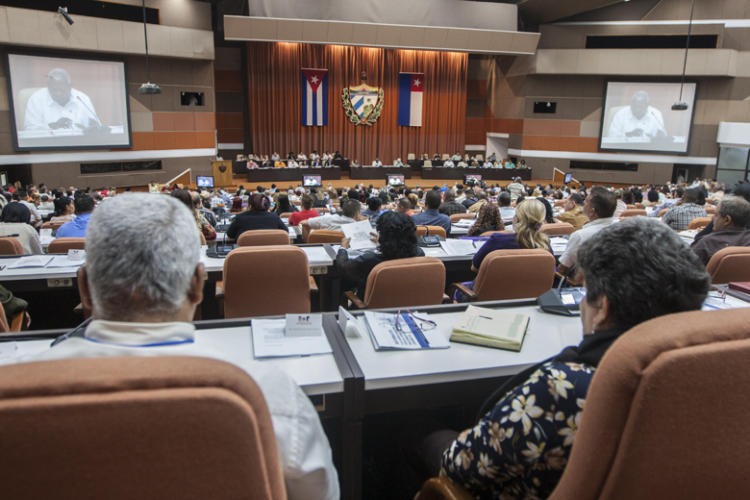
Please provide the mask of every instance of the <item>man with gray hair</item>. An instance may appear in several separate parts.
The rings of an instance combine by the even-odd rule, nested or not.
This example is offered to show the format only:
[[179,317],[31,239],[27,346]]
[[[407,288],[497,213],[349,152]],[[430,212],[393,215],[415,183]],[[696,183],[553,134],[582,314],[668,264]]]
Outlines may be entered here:
[[[222,354],[211,352],[195,343],[195,328],[191,322],[197,305],[201,302],[205,271],[200,259],[200,239],[194,217],[183,203],[174,198],[159,194],[131,193],[104,200],[91,217],[86,236],[86,262],[77,275],[82,305],[92,310],[92,320],[80,334],[59,338],[48,350],[28,361],[84,357],[183,355],[222,358]],[[337,474],[332,462],[331,449],[314,407],[296,383],[280,369],[253,367],[251,375],[264,394],[272,419],[289,499],[335,499],[339,497]]]
[[713,216],[713,231],[694,243],[690,247],[706,265],[714,254],[723,248],[730,246],[750,246],[750,229],[745,229],[750,222],[750,203],[742,197],[725,195],[720,203],[716,212]]
[[666,136],[663,117],[659,110],[649,105],[649,94],[645,91],[638,91],[633,94],[630,105],[622,108],[615,113],[610,124],[606,138],[620,139],[625,140],[631,138],[635,140],[652,139]]
[[89,131],[94,131],[102,129],[102,124],[96,113],[93,103],[87,95],[71,86],[71,77],[65,69],[55,68],[48,73],[47,87],[38,90],[29,97],[26,105],[23,129],[28,130],[48,130],[67,129]]

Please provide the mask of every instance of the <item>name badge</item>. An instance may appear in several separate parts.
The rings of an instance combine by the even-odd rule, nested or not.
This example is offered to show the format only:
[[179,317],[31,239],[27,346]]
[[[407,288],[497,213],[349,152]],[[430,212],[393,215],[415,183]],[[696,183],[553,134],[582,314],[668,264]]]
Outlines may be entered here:
[[68,256],[69,260],[76,261],[81,261],[85,260],[85,254],[86,256],[85,250],[79,249],[69,249],[68,252]]

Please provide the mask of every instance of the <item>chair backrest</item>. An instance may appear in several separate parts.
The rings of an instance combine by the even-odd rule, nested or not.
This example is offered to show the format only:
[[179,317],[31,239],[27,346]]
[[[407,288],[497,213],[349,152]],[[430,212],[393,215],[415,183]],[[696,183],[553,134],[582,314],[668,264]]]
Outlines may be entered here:
[[284,212],[279,215],[281,219],[287,219],[291,216],[292,212]]
[[445,267],[440,259],[425,257],[414,257],[384,261],[374,267],[368,276],[364,297],[365,308],[409,307],[407,306],[436,305],[442,303],[445,286]]
[[644,204],[640,202],[636,202],[635,204],[635,208],[639,209],[643,209],[645,208]]
[[712,221],[712,217],[697,217],[691,221],[688,225],[687,229],[701,229],[705,227]]
[[553,283],[555,270],[555,259],[549,251],[541,249],[516,249],[512,250],[496,250],[488,254],[482,262],[474,283],[474,290],[479,301],[538,297],[550,289]]
[[433,166],[431,160],[424,160],[423,163],[423,167],[427,167],[430,168]]
[[201,246],[203,246],[207,245],[207,241],[202,231],[199,231],[200,242]]
[[474,219],[476,216],[476,214],[470,213],[455,213],[457,214],[452,214],[449,216],[451,223],[456,222],[463,219]]
[[416,158],[416,154],[414,153],[408,153],[407,156],[407,160],[415,160]]
[[442,154],[441,158],[443,161],[448,160],[452,157],[447,153],[443,153],[445,154]]
[[475,158],[478,162],[483,162],[484,160],[484,156],[481,154],[477,154]]
[[621,213],[620,217],[623,218],[631,217],[636,216],[647,216],[647,213],[645,209],[629,208],[628,208]]
[[268,246],[237,247],[226,256],[223,270],[224,292],[224,318],[275,315],[289,313],[310,313],[310,289],[308,260],[304,250],[290,245],[266,245]]
[[712,283],[716,284],[737,281],[750,281],[750,247],[744,247],[730,246],[720,250],[713,255],[706,266],[706,270],[711,277]]
[[426,235],[428,231],[430,236],[440,236],[446,239],[447,235],[446,230],[440,226],[425,225],[421,226],[416,226],[416,235],[417,237]]
[[[192,500],[211,498],[247,498],[261,500],[287,498],[271,417],[261,390],[243,370],[223,362],[206,358],[180,357],[129,357],[123,358],[76,359],[18,364],[0,367],[0,440],[4,445],[0,460],[0,477],[4,481],[3,494],[10,498],[105,498],[115,500],[177,498]],[[48,464],[42,475],[39,467]]]
[[480,236],[484,237],[485,236],[490,236],[493,234],[499,233],[506,234],[513,234],[513,231],[507,230],[495,230],[493,231],[487,231],[480,234]]
[[660,210],[657,215],[659,217],[663,217],[670,209],[668,208],[664,208]]
[[269,230],[254,230],[244,231],[239,237],[237,241],[237,246],[251,246],[274,245],[282,245],[290,243],[288,232],[280,229],[273,229]]
[[61,238],[56,238],[50,242],[47,251],[48,254],[61,253],[67,253],[71,249],[85,249],[85,238],[79,237],[63,237]]
[[315,230],[310,232],[307,239],[307,243],[340,243],[345,236],[342,231],[326,230]]
[[20,242],[17,238],[13,237],[0,237],[0,255],[23,255],[24,251],[22,246]]
[[663,316],[640,324],[624,334],[611,346],[598,366],[588,390],[585,406],[570,457],[561,480],[549,499],[573,499],[738,498],[746,488],[746,466],[750,461],[750,428],[745,424],[750,407],[746,396],[750,389],[750,373],[747,369],[747,361],[750,357],[750,309],[740,309],[706,312],[698,311]]
[[10,332],[10,324],[8,321],[3,307],[0,304],[0,333],[5,333]]
[[575,228],[572,224],[563,222],[556,223],[546,223],[542,224],[540,231],[548,235],[568,235],[574,232]]

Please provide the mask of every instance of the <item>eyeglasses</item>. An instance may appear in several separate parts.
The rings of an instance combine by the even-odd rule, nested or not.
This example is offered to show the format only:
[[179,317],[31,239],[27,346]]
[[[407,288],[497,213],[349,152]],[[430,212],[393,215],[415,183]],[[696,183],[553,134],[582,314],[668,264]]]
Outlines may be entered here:
[[[429,331],[436,328],[437,324],[435,321],[422,317],[418,316],[408,309],[404,310],[405,311],[398,310],[396,314],[395,323],[395,327],[398,332],[402,332],[406,329],[410,329],[409,323],[412,322],[422,331]],[[406,325],[402,328],[402,322]]]

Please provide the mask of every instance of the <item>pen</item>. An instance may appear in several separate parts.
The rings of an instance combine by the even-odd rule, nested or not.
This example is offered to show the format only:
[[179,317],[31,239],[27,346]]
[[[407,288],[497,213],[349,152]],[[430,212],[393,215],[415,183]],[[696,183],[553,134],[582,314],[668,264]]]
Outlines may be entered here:
[[0,271],[4,270],[6,267],[5,265],[0,265]]
[[478,316],[481,318],[490,320],[493,318],[485,316],[481,315]]

